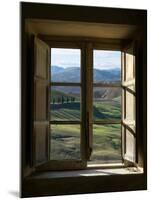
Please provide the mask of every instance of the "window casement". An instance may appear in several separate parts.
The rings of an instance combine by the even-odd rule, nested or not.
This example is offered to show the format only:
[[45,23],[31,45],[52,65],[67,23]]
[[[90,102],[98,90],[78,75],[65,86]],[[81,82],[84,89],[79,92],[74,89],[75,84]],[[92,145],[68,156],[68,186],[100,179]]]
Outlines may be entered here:
[[49,94],[48,96],[49,90],[49,47],[44,42],[39,39],[35,37],[34,40],[34,84],[34,99],[33,120],[33,136],[32,149],[33,153],[32,160],[33,165],[35,166],[39,165],[48,161],[48,152],[49,122]]
[[[62,42],[59,37],[58,41],[48,40],[36,37],[34,37],[34,111],[32,149],[32,163],[36,171],[37,170],[58,170],[85,169],[93,166],[102,167],[98,160],[93,163],[93,157],[94,147],[93,140],[95,136],[95,131],[93,127],[98,126],[109,126],[113,125],[118,127],[121,140],[121,158],[119,162],[120,166],[137,166],[137,149],[136,142],[137,144],[136,127],[136,101],[135,78],[135,73],[136,69],[135,64],[135,42],[131,42],[123,48],[113,49],[112,44],[105,47],[98,42],[88,41],[84,41],[72,42],[67,40]],[[95,82],[93,74],[94,74],[94,52],[98,50],[118,50],[121,54],[121,81],[117,82]],[[112,88],[112,90],[117,90],[121,91],[121,115],[120,119],[110,119],[96,120],[93,116],[93,93],[96,88],[101,90],[104,88]],[[79,66],[80,70],[79,79],[71,82],[69,76],[66,81],[57,81],[52,79],[51,70],[52,65],[51,61],[53,56],[53,49],[59,49],[74,50],[78,51]],[[55,111],[53,111],[53,105],[57,105],[52,101],[56,101],[53,97],[53,93],[57,92],[57,88],[66,88],[66,90],[78,89],[80,95],[79,98],[80,99],[79,116],[73,120],[70,116],[67,120],[64,114],[60,119],[55,116]],[[66,158],[55,154],[56,145],[61,145],[66,148],[64,139],[58,144],[56,139],[53,143],[53,138],[57,137],[56,132],[60,130],[59,134],[62,134],[65,127],[67,128],[69,132],[69,136],[72,136],[74,142],[74,137],[70,133],[76,126],[78,130],[78,145],[72,149],[77,152],[77,156],[67,155]],[[102,166],[107,166],[107,164],[113,164],[108,161]],[[68,155],[68,148],[67,150],[66,149]]]
[[136,134],[136,117],[137,113],[136,106],[136,91],[135,86],[136,88],[135,79],[135,73],[136,69],[135,64],[136,55],[135,54],[136,50],[135,46],[137,45],[134,41],[131,45],[126,46],[123,50],[122,57],[122,85],[122,146],[122,154],[125,164],[131,164],[129,163],[136,165],[137,163],[137,156],[136,151],[137,153],[136,147],[137,149],[136,142],[137,138]]

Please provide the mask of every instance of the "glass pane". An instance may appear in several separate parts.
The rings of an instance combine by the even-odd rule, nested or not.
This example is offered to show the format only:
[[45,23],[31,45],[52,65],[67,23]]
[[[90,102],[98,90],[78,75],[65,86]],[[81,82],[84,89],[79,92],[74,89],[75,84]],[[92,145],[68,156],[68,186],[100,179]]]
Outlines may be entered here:
[[50,113],[50,119],[53,120],[66,121],[64,120],[75,121],[80,120],[80,114],[81,116],[80,107],[80,87],[62,86],[54,86],[52,87],[51,88],[51,94],[50,100],[51,98]]
[[96,83],[117,83],[121,81],[121,52],[119,51],[115,51],[93,50],[93,82]]
[[121,125],[119,124],[113,125],[115,124],[111,124],[109,125],[93,125],[93,149],[90,161],[90,163],[95,164],[116,163],[120,163],[121,161]]
[[106,88],[102,87],[94,87],[93,90],[93,120],[95,121],[100,120],[98,121],[109,120],[120,120],[121,118],[121,88],[115,88],[111,87]]
[[126,120],[131,121],[135,120],[135,96],[130,92],[126,90],[125,94],[126,94],[125,100],[126,102],[126,112],[125,115],[126,113],[125,118]]
[[70,159],[73,160],[77,159],[76,160],[80,159],[80,125],[51,125],[50,145],[50,159],[53,160],[66,160]]
[[135,142],[136,144],[135,138],[133,134],[134,131],[135,133],[135,127],[130,126],[129,128],[131,129],[129,131],[126,127],[126,144],[125,142],[126,146],[126,153],[125,157],[126,159],[131,161],[134,162],[135,162],[136,147],[135,144],[136,146]]
[[126,80],[124,81],[128,81],[131,80],[135,78],[135,73],[134,64],[134,60],[135,58],[133,54],[133,48],[131,49],[129,49],[129,53],[126,53],[126,78],[125,76]]
[[51,70],[51,82],[80,82],[80,75],[81,57],[81,53],[80,49],[73,49],[55,48],[51,48]]

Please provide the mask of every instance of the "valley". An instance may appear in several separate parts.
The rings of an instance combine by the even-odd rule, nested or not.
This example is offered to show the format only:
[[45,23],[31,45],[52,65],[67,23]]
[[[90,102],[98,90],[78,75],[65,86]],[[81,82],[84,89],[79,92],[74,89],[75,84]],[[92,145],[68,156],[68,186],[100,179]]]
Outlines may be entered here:
[[[121,125],[119,124],[98,125],[94,123],[93,128],[93,151],[89,162],[96,163],[116,163],[121,161]],[[80,87],[66,86],[52,86],[50,96],[50,120],[55,121],[81,121],[81,110],[82,106],[81,97],[81,92]],[[80,138],[82,133],[81,130],[80,125],[76,124],[73,125],[69,124],[60,124],[56,125],[51,125],[51,131],[50,158],[53,160],[78,160],[81,156],[80,151],[81,145]],[[93,111],[92,109],[93,122],[108,120],[112,120],[112,121],[121,119],[121,88],[106,88],[94,87],[93,92]],[[55,72],[56,76],[59,80],[63,81],[62,76],[63,69],[58,68],[59,72]],[[120,80],[120,77],[118,78],[113,79],[117,82]],[[105,77],[102,81],[106,81]],[[118,75],[115,72],[115,77]],[[60,72],[61,74],[61,79],[60,76]],[[109,79],[106,80],[109,81]]]

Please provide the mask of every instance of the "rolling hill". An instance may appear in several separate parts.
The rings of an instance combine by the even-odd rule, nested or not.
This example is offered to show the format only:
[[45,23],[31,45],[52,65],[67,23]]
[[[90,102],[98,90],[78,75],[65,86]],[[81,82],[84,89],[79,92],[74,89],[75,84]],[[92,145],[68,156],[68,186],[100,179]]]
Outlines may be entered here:
[[[76,67],[71,67],[65,68],[58,66],[52,66],[51,75],[51,81],[54,82],[80,82],[80,68]],[[116,68],[115,69],[105,70],[94,69],[94,82],[98,83],[99,82],[119,82],[120,80],[120,69]],[[93,97],[96,99],[111,99],[116,98],[121,95],[121,90],[118,88],[94,88],[94,89]],[[79,98],[80,96],[80,87],[71,87],[59,86],[57,87],[53,87],[52,90],[53,92],[56,91],[59,93],[63,92],[62,96],[74,96]]]
[[[80,68],[76,67],[71,67],[65,68],[58,66],[52,66],[51,69],[51,81],[54,82],[80,82]],[[120,71],[120,69],[116,68],[108,70],[101,69],[103,70],[98,69],[94,69],[94,77],[93,75],[94,82],[111,82],[109,81],[115,82],[120,81],[121,76]]]
[[[117,163],[121,162],[121,124],[114,124],[100,125],[93,124],[93,150],[92,155],[89,162],[94,163]],[[81,129],[79,124],[53,124],[52,126],[51,124],[50,157],[51,160],[78,159],[80,158],[80,131]],[[51,100],[50,107],[50,119],[56,121],[77,121],[77,122],[81,120],[81,114],[80,87],[66,86],[52,86],[50,96]],[[121,104],[120,100],[121,96],[121,88],[108,88],[94,87],[93,92],[93,108],[92,113],[94,121],[102,120],[121,120]],[[68,68],[64,69],[63,67],[53,66],[51,71],[52,77],[52,81],[63,82],[79,82],[80,78],[80,71],[78,67]],[[120,81],[120,70],[116,69],[110,70],[102,70],[94,69],[94,79],[97,82],[106,81],[111,82]]]

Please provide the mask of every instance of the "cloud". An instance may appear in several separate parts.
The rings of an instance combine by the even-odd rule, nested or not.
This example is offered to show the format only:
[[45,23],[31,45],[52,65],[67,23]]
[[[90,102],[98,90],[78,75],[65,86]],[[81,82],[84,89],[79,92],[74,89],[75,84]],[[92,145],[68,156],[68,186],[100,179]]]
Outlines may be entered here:
[[[52,48],[51,53],[51,64],[63,67],[79,67],[80,65],[81,60],[80,57],[80,50],[78,49],[66,49]],[[121,52],[119,51],[110,51],[98,50],[94,50],[93,53],[94,60],[93,61],[94,68],[103,69],[107,69],[120,68],[121,66]]]
[[94,50],[93,55],[94,61],[93,59],[94,68],[108,69],[115,68],[120,68],[121,66],[121,52],[119,51],[106,51],[98,50]]

